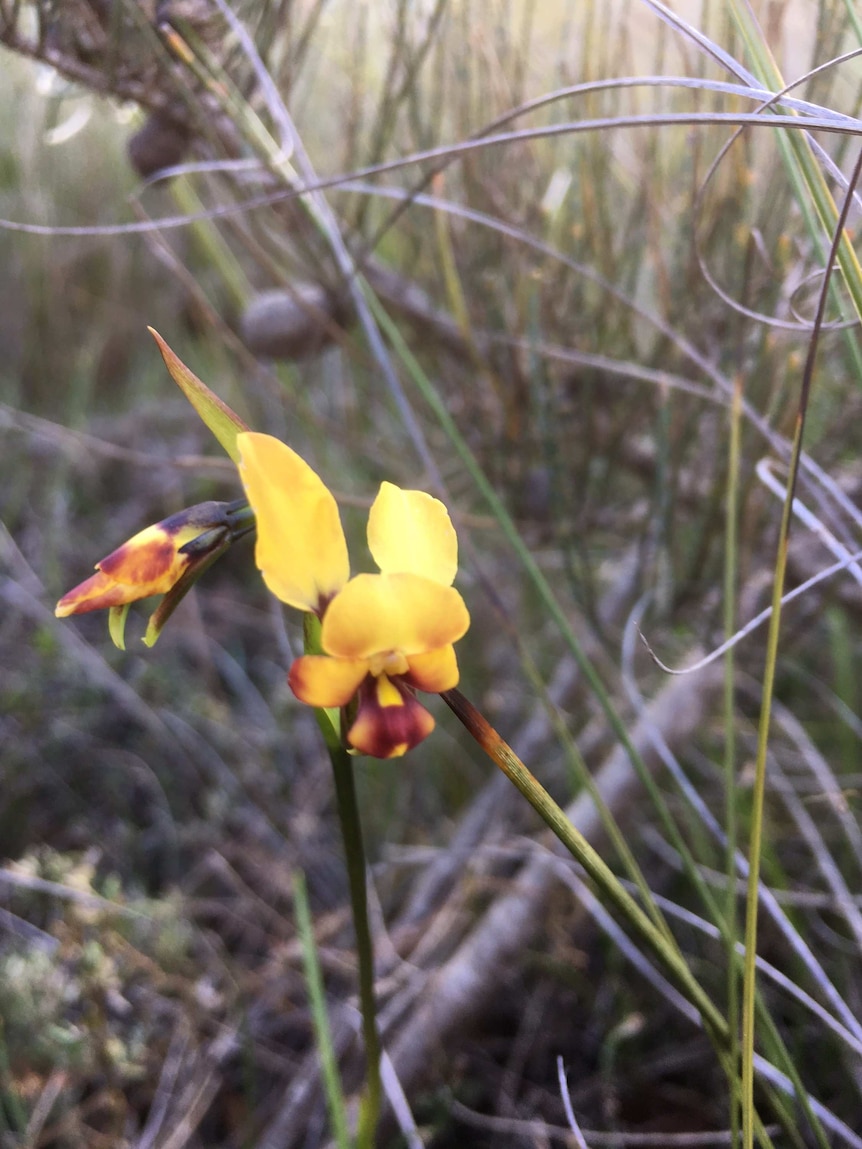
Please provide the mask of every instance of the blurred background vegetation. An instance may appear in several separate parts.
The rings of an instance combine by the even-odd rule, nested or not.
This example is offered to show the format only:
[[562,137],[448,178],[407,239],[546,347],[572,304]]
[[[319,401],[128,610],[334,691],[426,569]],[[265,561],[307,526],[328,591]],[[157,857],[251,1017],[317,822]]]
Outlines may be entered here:
[[[57,623],[53,602],[136,530],[198,500],[236,498],[238,481],[166,374],[147,324],[254,427],[285,437],[335,488],[358,554],[366,510],[381,478],[441,493],[457,518],[472,629],[460,649],[463,687],[562,803],[578,791],[574,745],[592,771],[624,770],[608,802],[654,889],[679,916],[679,943],[711,994],[725,994],[725,955],[667,824],[623,764],[608,720],[503,519],[510,518],[647,762],[702,880],[724,898],[726,861],[703,808],[727,828],[724,764],[730,727],[735,738],[732,808],[744,837],[764,656],[763,629],[736,648],[731,716],[722,711],[722,665],[670,680],[635,637],[637,624],[660,659],[676,667],[721,643],[731,601],[735,628],[768,604],[781,504],[757,464],[768,457],[781,483],[828,240],[775,128],[751,128],[711,167],[734,130],[727,122],[663,122],[675,115],[753,112],[759,101],[724,89],[732,56],[769,84],[745,12],[789,81],[861,44],[857,13],[837,0],[678,5],[723,60],[650,4],[366,0],[130,0],[0,1],[0,218],[36,227],[0,231],[0,1146],[283,1149],[327,1144],[327,1126],[292,903],[292,871],[306,872],[345,1088],[355,1086],[355,959],[328,764],[312,717],[292,699],[284,675],[300,633],[263,591],[248,544],[236,547],[187,598],[153,651],[136,642],[143,616],[132,610],[125,653],[111,647],[102,615]],[[706,1039],[567,876],[524,887],[543,842],[538,827],[439,705],[436,735],[400,762],[363,761],[357,775],[372,867],[383,1034],[414,1117],[390,1120],[380,1144],[454,1146],[574,1144],[560,1096],[558,1056],[589,1145],[674,1144],[672,1136],[726,1129],[729,1091]],[[763,875],[785,917],[764,920],[762,955],[840,1018],[842,1032],[770,981],[763,991],[806,1088],[826,1107],[829,1144],[860,1144],[860,866],[859,568],[809,590],[787,609],[778,667]],[[858,546],[860,350],[851,304],[837,279],[815,373],[805,447],[816,464],[798,493],[814,518],[795,527],[789,577],[797,585]],[[839,130],[813,134],[835,200],[854,153],[862,76],[853,58],[805,79],[792,94],[845,118]],[[344,260],[354,260],[433,390],[422,391],[389,335],[375,344]],[[733,386],[744,396],[739,467],[728,454]],[[497,132],[506,140],[427,157],[427,152]],[[738,536],[727,542],[730,478],[738,481]],[[467,449],[503,505],[489,503],[468,464]],[[816,1138],[802,1118],[777,1146]],[[331,179],[323,200],[284,193]],[[460,1003],[454,977],[471,969]]]

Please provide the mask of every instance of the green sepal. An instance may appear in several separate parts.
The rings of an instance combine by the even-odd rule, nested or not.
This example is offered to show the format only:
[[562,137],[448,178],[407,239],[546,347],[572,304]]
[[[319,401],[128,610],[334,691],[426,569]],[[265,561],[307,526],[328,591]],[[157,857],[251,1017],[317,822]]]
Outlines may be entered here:
[[340,727],[340,712],[338,708],[327,708],[319,707],[314,710],[317,723],[329,751],[335,749],[344,750]]
[[131,603],[127,603],[122,605],[109,608],[108,624],[110,637],[115,646],[120,650],[125,650],[125,642],[124,635],[126,622]]
[[321,639],[322,629],[320,620],[316,614],[309,611],[303,614],[303,627],[304,653],[308,655],[324,655]]
[[[343,749],[341,713],[340,708],[315,708],[316,717],[327,747],[333,749]],[[321,623],[319,618],[311,612],[306,612],[303,617],[304,654],[325,655],[321,642]]]
[[200,560],[193,563],[163,597],[159,605],[150,617],[142,642],[148,647],[154,646],[160,635],[162,630],[178,605],[195,583],[230,546],[232,541],[230,535],[223,535],[222,542]]
[[205,385],[174,353],[163,339],[152,327],[147,327],[159,348],[168,371],[204,422],[234,463],[239,463],[240,456],[237,444],[237,435],[250,429],[237,414]]

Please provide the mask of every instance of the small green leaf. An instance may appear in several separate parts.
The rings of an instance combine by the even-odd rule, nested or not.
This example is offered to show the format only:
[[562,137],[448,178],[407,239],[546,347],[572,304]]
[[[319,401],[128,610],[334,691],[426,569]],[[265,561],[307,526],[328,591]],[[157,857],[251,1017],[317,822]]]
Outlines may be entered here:
[[236,442],[238,434],[250,430],[240,417],[217,396],[179,359],[162,338],[152,327],[147,327],[159,348],[169,373],[234,463],[239,463],[239,453]]

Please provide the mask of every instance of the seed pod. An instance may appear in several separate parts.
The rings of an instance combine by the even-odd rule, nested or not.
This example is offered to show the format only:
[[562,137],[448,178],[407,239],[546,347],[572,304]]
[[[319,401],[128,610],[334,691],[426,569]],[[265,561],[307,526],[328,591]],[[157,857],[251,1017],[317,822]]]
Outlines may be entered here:
[[127,151],[130,164],[140,177],[146,178],[163,169],[176,165],[182,161],[190,143],[191,136],[188,126],[171,117],[164,112],[159,111],[150,115],[141,128],[130,137],[127,143]]
[[241,335],[247,347],[256,354],[271,358],[286,360],[301,360],[314,356],[334,341],[337,327],[344,320],[343,309],[336,297],[318,284],[308,282],[292,284],[288,289],[274,289],[261,292],[250,303],[243,314],[240,325]]

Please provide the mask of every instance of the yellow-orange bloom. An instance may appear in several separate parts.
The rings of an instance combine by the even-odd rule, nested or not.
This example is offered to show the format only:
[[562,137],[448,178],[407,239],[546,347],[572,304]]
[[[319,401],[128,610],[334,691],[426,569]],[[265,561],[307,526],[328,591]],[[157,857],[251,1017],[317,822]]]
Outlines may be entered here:
[[[61,618],[102,609],[116,610],[138,600],[157,595],[171,596],[153,617],[146,641],[154,642],[165,620],[181,597],[204,569],[229,546],[232,539],[248,529],[247,511],[235,504],[206,502],[179,512],[154,525],[147,527],[96,564],[96,573],[68,592],[60,599],[55,609],[56,616]],[[122,625],[111,634],[122,646]]]
[[296,696],[308,704],[327,707],[346,706],[356,695],[358,707],[347,732],[347,742],[357,750],[381,758],[398,757],[424,739],[434,728],[434,719],[415,698],[415,689],[436,693],[456,687],[459,675],[453,643],[463,636],[469,625],[469,616],[461,596],[453,588],[412,572],[361,574],[350,580],[329,606],[322,621],[321,644],[326,655],[307,655],[294,660],[288,681]]
[[401,756],[434,729],[434,719],[416,699],[415,690],[438,693],[458,685],[458,667],[453,645],[469,628],[469,615],[460,594],[451,586],[457,570],[457,537],[444,505],[427,494],[383,483],[369,514],[368,544],[381,572],[349,577],[346,546],[334,499],[317,476],[291,449],[267,435],[239,434],[240,473],[257,522],[257,563],[268,586],[282,601],[321,616],[321,655],[306,655],[294,660],[288,683],[300,700],[317,707],[342,707],[348,720],[347,743],[355,749],[382,758]]

